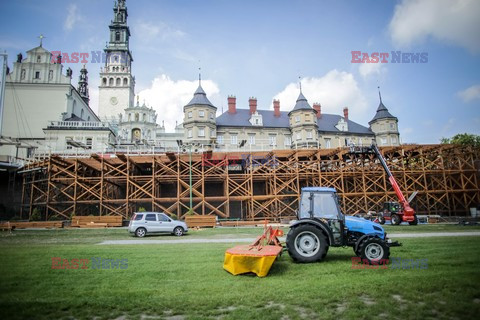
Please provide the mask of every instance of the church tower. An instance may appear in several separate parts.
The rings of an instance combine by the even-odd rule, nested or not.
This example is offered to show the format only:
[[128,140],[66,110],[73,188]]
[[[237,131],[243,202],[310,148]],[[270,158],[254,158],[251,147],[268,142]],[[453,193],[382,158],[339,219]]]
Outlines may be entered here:
[[127,24],[127,19],[128,15],[125,0],[118,0],[114,5],[113,11],[114,15],[112,22],[109,26],[110,32],[110,38],[104,50],[105,66],[101,70],[100,75],[99,98],[98,112],[101,119],[114,120],[119,113],[123,113],[124,109],[134,106],[134,93],[135,79],[132,75],[131,70],[131,66],[133,59],[129,47],[130,30]]

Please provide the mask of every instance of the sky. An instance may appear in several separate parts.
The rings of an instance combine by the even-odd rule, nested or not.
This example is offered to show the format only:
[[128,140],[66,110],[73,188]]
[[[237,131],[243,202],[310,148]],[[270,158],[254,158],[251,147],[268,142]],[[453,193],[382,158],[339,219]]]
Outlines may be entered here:
[[[237,96],[237,108],[248,108],[248,97],[257,97],[259,109],[272,109],[272,99],[279,99],[282,111],[292,110],[299,93],[299,77],[304,94],[310,103],[320,102],[323,113],[343,114],[343,108],[348,106],[350,119],[367,127],[379,104],[378,89],[380,85],[383,103],[398,120],[402,143],[438,143],[442,137],[450,137],[458,133],[480,134],[480,0],[464,0],[335,1],[303,0],[157,0],[127,0],[128,22],[131,32],[130,46],[133,56],[133,73],[136,79],[135,91],[146,104],[157,110],[159,123],[165,122],[167,131],[172,131],[176,122],[182,123],[183,107],[191,99],[198,84],[198,74],[201,67],[202,85],[208,97],[218,109],[218,115],[227,110],[227,96]],[[72,1],[34,0],[12,1],[0,0],[0,52],[7,51],[10,69],[17,55],[39,45],[39,34],[44,34],[43,47],[50,51],[60,51],[68,53],[102,51],[109,36],[108,26],[113,18],[113,0],[84,0]],[[92,63],[90,56],[88,64],[91,106],[95,112],[98,108],[98,92],[100,63]],[[82,63],[64,65],[72,69],[76,86]],[[374,53],[389,53],[383,62],[368,62]],[[401,51],[401,60],[395,60],[392,53]],[[410,62],[414,56],[422,57],[421,62]]]

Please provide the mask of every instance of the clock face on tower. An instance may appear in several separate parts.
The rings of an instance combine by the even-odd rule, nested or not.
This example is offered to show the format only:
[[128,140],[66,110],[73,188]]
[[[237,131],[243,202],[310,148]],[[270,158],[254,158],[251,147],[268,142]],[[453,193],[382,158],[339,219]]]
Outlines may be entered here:
[[118,99],[116,97],[112,97],[110,98],[110,102],[112,105],[116,105],[118,103]]

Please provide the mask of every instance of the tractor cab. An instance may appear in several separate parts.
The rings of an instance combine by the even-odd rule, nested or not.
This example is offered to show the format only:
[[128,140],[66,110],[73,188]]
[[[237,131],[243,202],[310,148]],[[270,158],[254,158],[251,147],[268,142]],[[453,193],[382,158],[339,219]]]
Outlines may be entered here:
[[317,219],[327,224],[331,231],[334,243],[342,245],[345,222],[345,218],[340,209],[336,192],[336,190],[332,188],[322,187],[304,187],[302,190],[298,215],[298,220],[307,219]]
[[384,213],[395,214],[400,212],[401,210],[400,204],[397,202],[385,202],[383,206],[383,211]]

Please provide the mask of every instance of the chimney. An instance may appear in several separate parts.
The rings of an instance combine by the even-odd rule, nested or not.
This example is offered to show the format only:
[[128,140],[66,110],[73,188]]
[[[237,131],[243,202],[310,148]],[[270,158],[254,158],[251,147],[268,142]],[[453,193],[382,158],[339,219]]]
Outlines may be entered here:
[[273,100],[274,112],[274,116],[276,117],[280,117],[280,102],[281,101],[273,99],[275,100]]
[[317,111],[316,114],[317,119],[321,118],[322,116],[321,111],[321,107],[320,103],[314,103],[313,105],[313,109]]
[[250,97],[249,100],[250,114],[254,114],[257,110],[257,99],[254,97]]
[[230,96],[228,96],[228,113],[231,114],[235,114],[236,112],[236,97],[232,95]]
[[345,121],[348,121],[348,107],[345,107],[343,110]]

